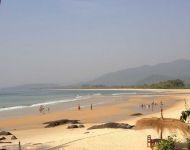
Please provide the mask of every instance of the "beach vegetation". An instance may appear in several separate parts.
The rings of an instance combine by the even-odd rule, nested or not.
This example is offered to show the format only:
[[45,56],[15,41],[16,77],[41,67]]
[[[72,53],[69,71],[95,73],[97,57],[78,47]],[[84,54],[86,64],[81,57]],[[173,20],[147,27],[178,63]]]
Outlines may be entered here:
[[188,122],[189,120],[190,114],[190,110],[186,110],[181,112],[180,120],[183,122]]
[[185,85],[183,81],[179,79],[175,79],[177,80],[172,80],[162,81],[158,83],[150,84],[152,85],[146,85],[149,86],[150,88],[165,89],[178,89],[185,88]]
[[157,146],[157,150],[174,150],[175,144],[174,140],[173,139],[170,139],[166,140],[162,140]]
[[190,150],[190,138],[186,138],[187,144],[187,149]]
[[161,140],[158,144],[156,148],[156,150],[174,150],[176,147],[176,145],[181,143],[182,142],[178,140],[176,135],[171,135],[173,136],[170,136],[166,139]]
[[83,85],[79,88],[86,89],[113,89],[111,88],[120,89],[126,88],[138,89],[136,88],[141,89],[183,89],[190,88],[190,86],[186,85],[183,80],[178,79],[174,79],[176,80],[171,80],[161,81],[157,83],[147,84],[140,85],[122,86],[114,86],[98,85]]
[[183,122],[189,123],[190,113],[190,108],[188,103],[186,99],[184,99],[185,106],[185,110],[181,112],[180,120]]

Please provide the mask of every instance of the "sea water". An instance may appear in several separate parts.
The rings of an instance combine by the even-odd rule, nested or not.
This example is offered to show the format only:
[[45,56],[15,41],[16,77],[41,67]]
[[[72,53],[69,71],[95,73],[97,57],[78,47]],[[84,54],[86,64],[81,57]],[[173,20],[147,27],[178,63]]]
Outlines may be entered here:
[[8,117],[11,113],[15,115],[16,114],[27,114],[28,111],[34,111],[38,109],[41,105],[45,106],[50,107],[58,105],[64,105],[68,107],[72,107],[68,105],[68,103],[85,100],[95,96],[109,96],[130,95],[149,95],[153,94],[153,93],[149,91],[129,90],[119,90],[103,89],[101,90],[93,89],[44,89],[1,89],[0,92],[0,118]]

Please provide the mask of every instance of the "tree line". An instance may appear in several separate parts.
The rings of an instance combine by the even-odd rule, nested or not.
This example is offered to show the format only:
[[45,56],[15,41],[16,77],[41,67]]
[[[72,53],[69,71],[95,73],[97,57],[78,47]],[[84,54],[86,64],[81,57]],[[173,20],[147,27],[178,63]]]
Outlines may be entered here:
[[125,86],[114,86],[98,85],[83,85],[79,88],[86,89],[110,89],[114,88],[118,89],[127,88],[132,88],[137,89],[135,88],[146,89],[181,89],[190,88],[190,85],[187,85],[184,83],[185,82],[179,79],[175,79],[177,80],[173,80],[161,81],[157,83],[147,84],[141,85]]

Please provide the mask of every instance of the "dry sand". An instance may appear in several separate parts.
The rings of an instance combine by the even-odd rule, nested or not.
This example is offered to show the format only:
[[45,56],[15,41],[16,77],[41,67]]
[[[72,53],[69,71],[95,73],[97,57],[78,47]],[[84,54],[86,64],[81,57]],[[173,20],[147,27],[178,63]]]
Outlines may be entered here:
[[[24,149],[37,149],[42,150],[53,148],[51,149],[78,150],[111,150],[109,149],[118,150],[146,150],[150,149],[146,147],[146,139],[147,135],[152,135],[153,138],[157,138],[158,136],[157,132],[151,129],[145,130],[138,130],[132,129],[128,130],[120,129],[102,129],[92,130],[88,131],[87,128],[95,124],[98,124],[103,122],[118,121],[116,122],[128,123],[134,125],[137,120],[141,118],[148,117],[160,117],[160,112],[158,112],[159,108],[155,111],[147,110],[142,110],[139,106],[139,104],[144,103],[150,103],[155,99],[151,97],[141,96],[131,96],[128,101],[121,101],[107,105],[96,107],[91,111],[89,108],[82,109],[81,111],[73,110],[62,112],[52,113],[44,115],[36,115],[12,119],[8,119],[2,120],[0,125],[1,129],[8,129],[19,139],[10,144],[0,144],[1,147],[6,145],[6,148],[11,149],[18,149],[18,141],[20,141]],[[167,92],[163,90],[162,91],[164,94],[157,97],[156,100],[158,103],[162,100],[165,105],[164,110],[164,116],[175,118],[179,118],[181,111],[184,110],[184,99],[190,99],[189,93],[190,95],[190,90],[179,90]],[[44,128],[43,123],[47,121],[57,120],[58,119],[76,119],[81,120],[84,124],[86,128],[74,129],[67,129],[67,125],[60,126],[53,128]],[[130,117],[128,114],[137,113],[140,112],[144,114],[144,115],[136,117]],[[164,135],[166,137],[174,133],[165,132]]]

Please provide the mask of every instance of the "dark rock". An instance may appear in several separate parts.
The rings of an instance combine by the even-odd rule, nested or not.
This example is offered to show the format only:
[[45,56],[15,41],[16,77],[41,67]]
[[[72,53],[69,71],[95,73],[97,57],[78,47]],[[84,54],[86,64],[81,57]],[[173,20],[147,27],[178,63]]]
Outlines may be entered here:
[[93,127],[88,128],[88,130],[95,129],[109,128],[116,128],[129,129],[133,128],[134,126],[128,124],[120,123],[106,123],[106,124],[91,126]]
[[1,137],[0,140],[1,141],[2,140],[6,140],[6,138],[5,137]]
[[61,125],[68,124],[81,124],[79,120],[74,120],[62,119],[64,120],[59,120],[47,122],[43,123],[45,124],[49,124],[45,126],[45,128],[49,128],[54,127]]
[[79,125],[71,125],[67,127],[68,129],[79,128],[84,128],[85,126],[81,124]]
[[133,114],[129,115],[131,116],[139,116],[144,114],[141,113],[135,113]]
[[80,128],[84,128],[85,126],[81,124],[77,126]]
[[79,128],[79,126],[77,125],[71,125],[67,127],[68,129]]
[[11,140],[16,140],[17,138],[17,137],[13,135],[11,138]]
[[1,131],[0,133],[0,137],[2,135],[7,135],[5,136],[9,135],[13,135],[9,132],[5,131]]

